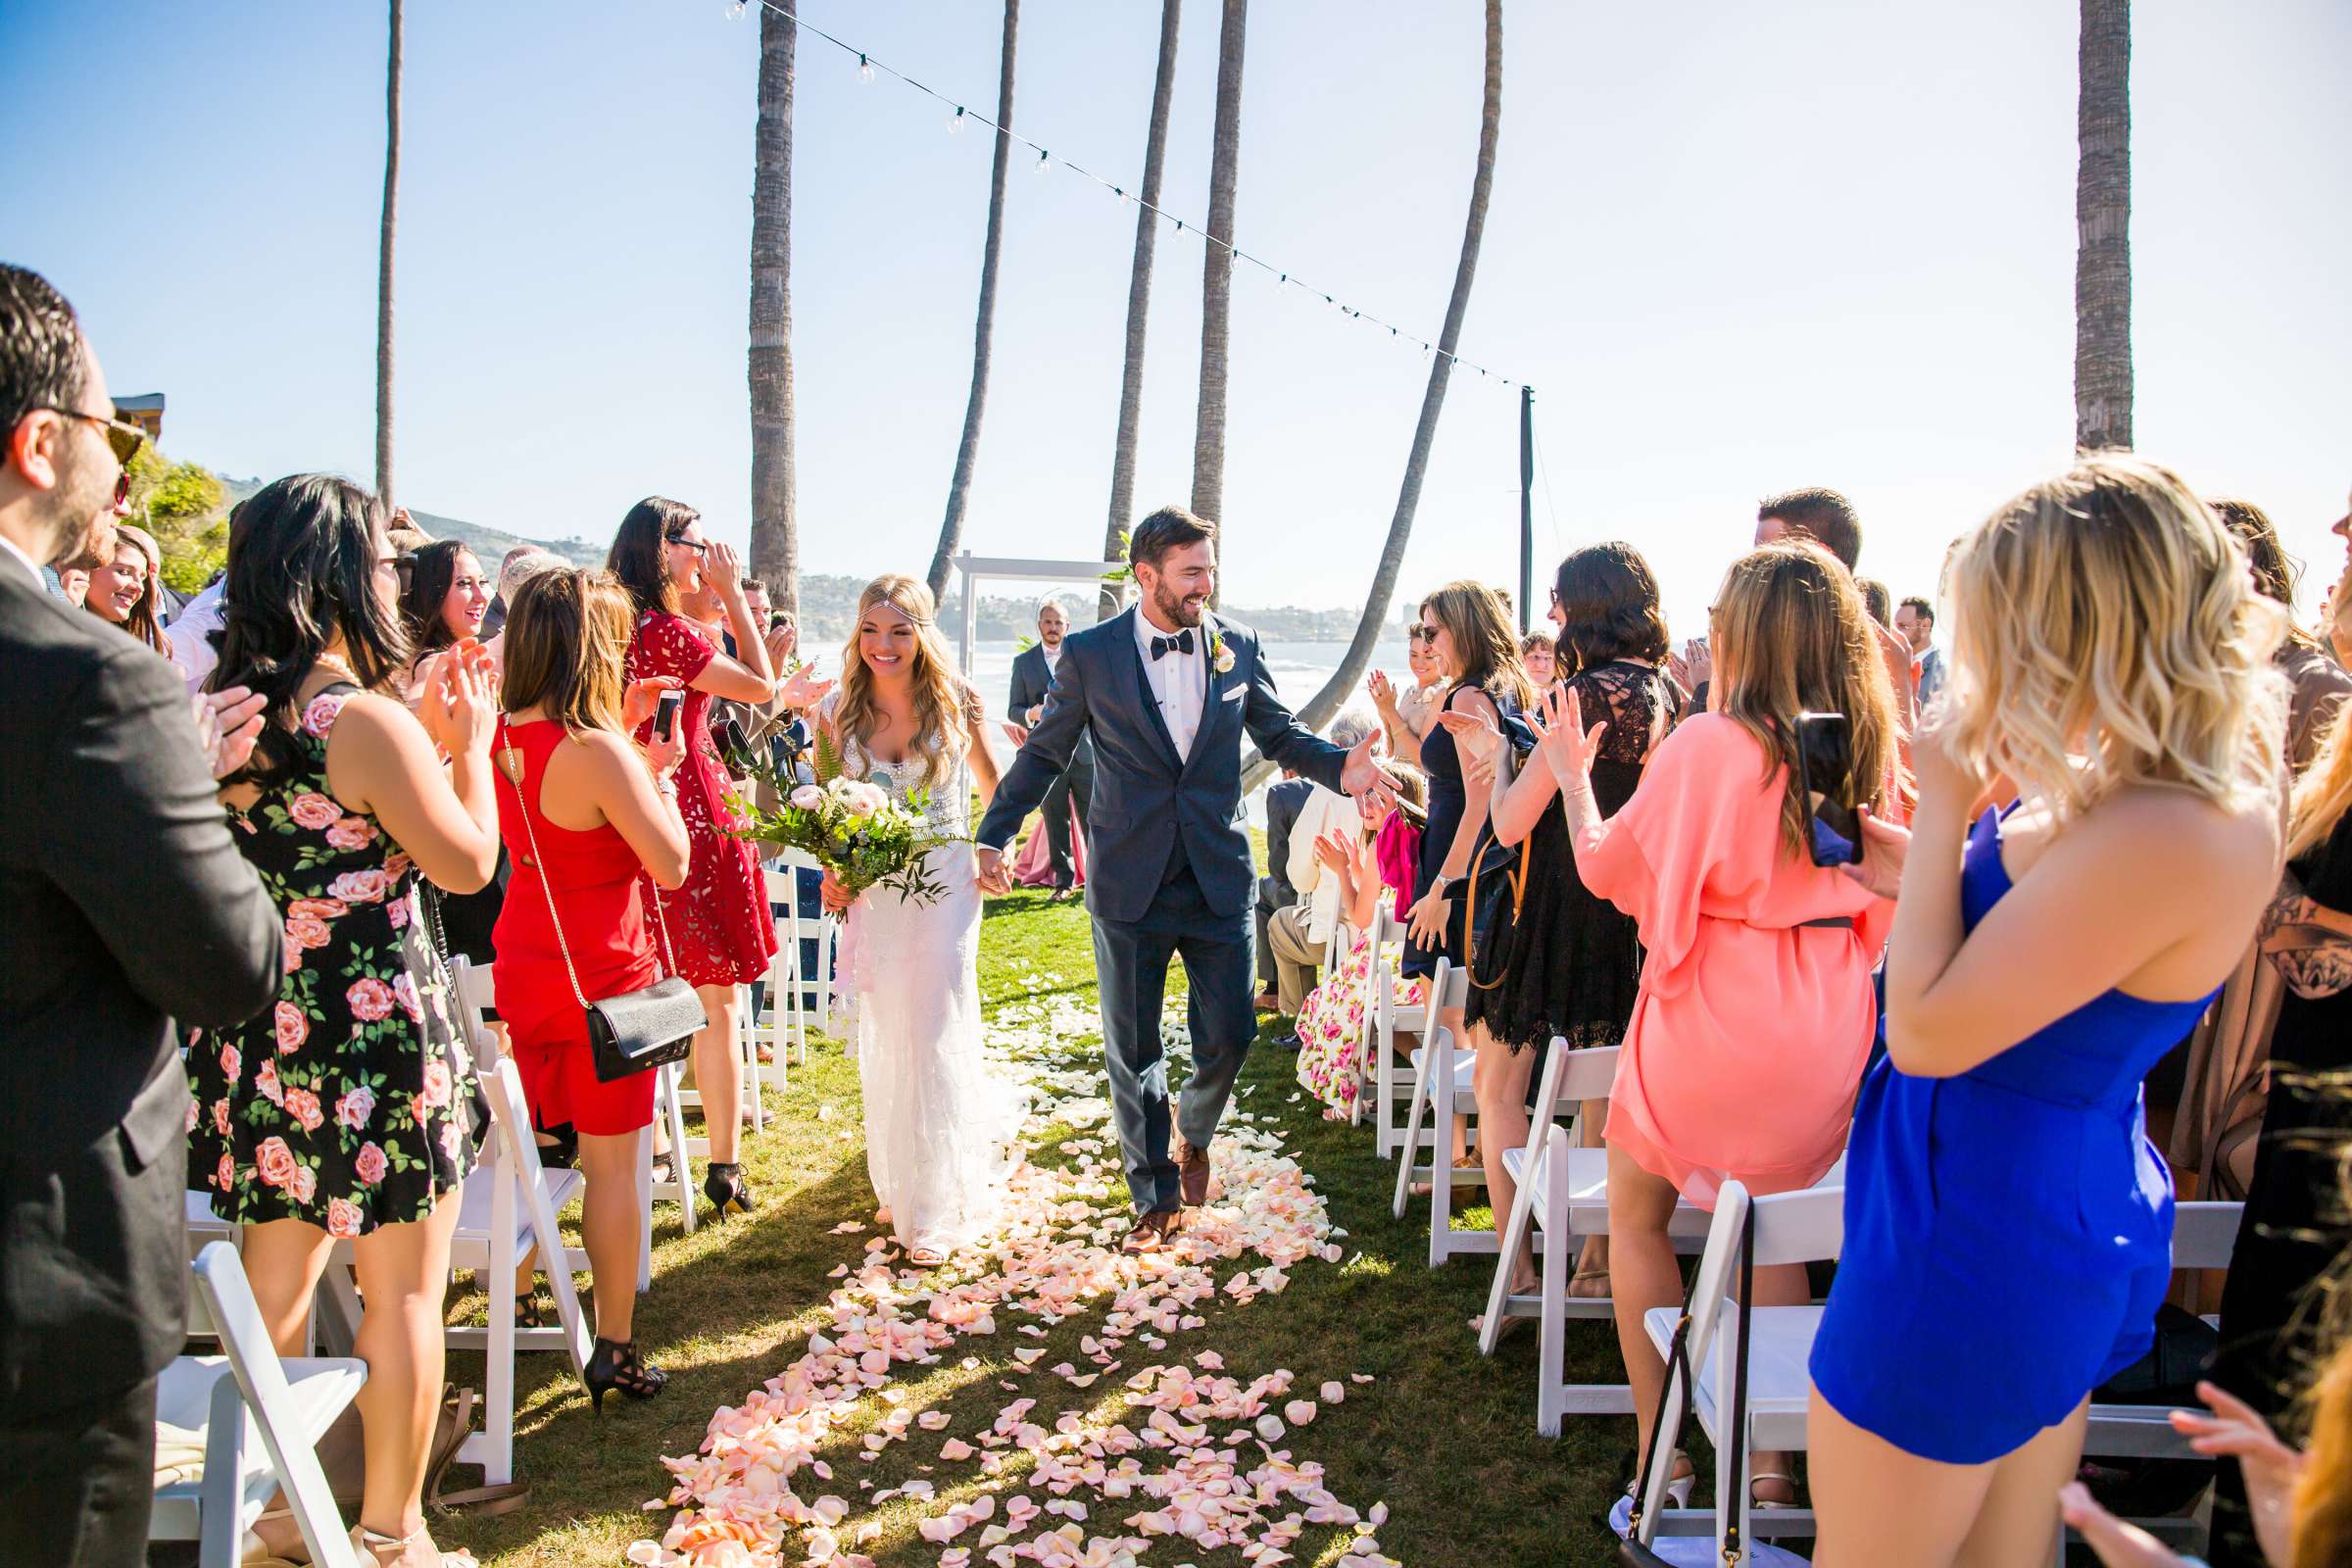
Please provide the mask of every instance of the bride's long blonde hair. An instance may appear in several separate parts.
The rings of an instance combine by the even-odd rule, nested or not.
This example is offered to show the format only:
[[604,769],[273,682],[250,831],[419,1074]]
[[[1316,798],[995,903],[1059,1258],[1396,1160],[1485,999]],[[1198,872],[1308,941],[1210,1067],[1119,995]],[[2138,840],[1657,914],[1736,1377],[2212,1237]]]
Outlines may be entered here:
[[836,732],[863,750],[885,720],[875,697],[873,677],[860,652],[860,630],[867,613],[878,605],[890,605],[915,626],[915,653],[909,676],[917,733],[911,753],[924,759],[924,787],[937,786],[969,747],[969,724],[977,697],[956,669],[954,659],[936,622],[936,601],[923,581],[902,574],[887,574],[871,581],[860,593],[857,615],[844,648],[839,696],[834,716]]

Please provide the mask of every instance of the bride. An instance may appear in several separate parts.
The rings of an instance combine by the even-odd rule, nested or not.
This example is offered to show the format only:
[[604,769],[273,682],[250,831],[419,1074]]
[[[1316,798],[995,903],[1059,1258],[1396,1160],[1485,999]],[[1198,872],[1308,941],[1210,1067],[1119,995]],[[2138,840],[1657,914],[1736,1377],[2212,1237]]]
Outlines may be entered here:
[[[983,1063],[976,959],[982,903],[968,843],[930,850],[931,878],[947,891],[931,904],[914,904],[880,888],[851,898],[829,871],[822,891],[827,908],[847,911],[841,962],[855,1012],[870,1178],[887,1222],[917,1264],[934,1264],[987,1233],[1001,1205],[1026,1105],[1019,1088],[989,1073]],[[840,685],[815,710],[841,772],[878,784],[901,802],[917,801],[935,831],[968,837],[974,778],[985,802],[999,783],[979,697],[957,673],[936,622],[934,597],[916,578],[893,574],[875,579],[860,594],[857,627],[845,649]]]

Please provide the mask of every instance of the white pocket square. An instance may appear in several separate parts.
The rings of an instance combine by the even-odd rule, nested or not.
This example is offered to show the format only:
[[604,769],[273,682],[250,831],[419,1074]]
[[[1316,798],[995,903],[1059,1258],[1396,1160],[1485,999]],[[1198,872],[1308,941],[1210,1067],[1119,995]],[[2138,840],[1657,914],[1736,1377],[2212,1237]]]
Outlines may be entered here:
[[1227,702],[1240,702],[1246,695],[1247,687],[1237,687],[1224,693],[1221,700]]

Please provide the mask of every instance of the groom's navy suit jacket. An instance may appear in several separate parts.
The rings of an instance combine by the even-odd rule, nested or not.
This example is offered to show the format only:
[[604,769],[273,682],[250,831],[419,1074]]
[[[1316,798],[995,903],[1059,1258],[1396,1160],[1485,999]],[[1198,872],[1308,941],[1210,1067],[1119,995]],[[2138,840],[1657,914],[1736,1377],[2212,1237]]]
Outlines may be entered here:
[[1091,911],[1104,919],[1128,923],[1144,919],[1166,877],[1179,838],[1201,894],[1213,912],[1242,915],[1253,903],[1254,880],[1240,797],[1241,738],[1245,729],[1265,757],[1339,793],[1347,752],[1313,735],[1279,702],[1253,630],[1235,622],[1204,614],[1200,633],[1213,634],[1232,655],[1232,669],[1219,673],[1213,658],[1203,661],[1208,688],[1190,757],[1180,760],[1150,687],[1131,608],[1115,617],[1068,636],[1043,714],[1000,785],[976,835],[981,844],[1002,850],[1067,764],[1082,735],[1092,733],[1098,758],[1088,843],[1087,900]]

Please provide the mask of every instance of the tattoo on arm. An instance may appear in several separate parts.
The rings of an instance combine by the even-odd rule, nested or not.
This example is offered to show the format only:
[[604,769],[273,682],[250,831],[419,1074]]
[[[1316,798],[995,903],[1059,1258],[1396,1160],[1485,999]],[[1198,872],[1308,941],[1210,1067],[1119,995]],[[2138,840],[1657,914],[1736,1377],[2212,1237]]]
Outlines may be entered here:
[[2264,912],[2258,927],[2258,942],[2294,995],[2310,1000],[2333,996],[2352,988],[2352,938],[2323,922],[2327,911],[2304,894],[2301,888],[2290,875]]

